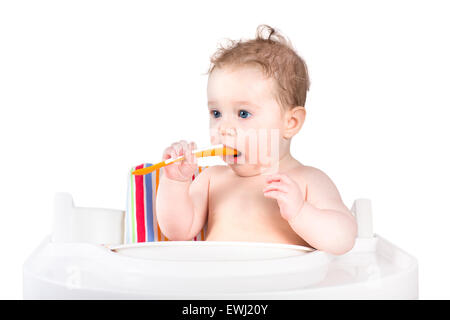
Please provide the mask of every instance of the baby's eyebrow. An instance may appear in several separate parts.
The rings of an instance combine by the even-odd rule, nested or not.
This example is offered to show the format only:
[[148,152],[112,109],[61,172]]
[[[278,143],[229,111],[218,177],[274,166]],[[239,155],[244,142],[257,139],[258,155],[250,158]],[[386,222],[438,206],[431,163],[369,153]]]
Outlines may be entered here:
[[246,105],[257,108],[261,108],[259,106],[249,101],[234,101],[233,104],[238,105]]
[[[239,106],[244,105],[251,106],[256,108],[260,108],[261,107],[249,101],[232,101],[233,106],[234,105],[238,105]],[[209,108],[216,107],[216,101],[208,101],[208,106]]]

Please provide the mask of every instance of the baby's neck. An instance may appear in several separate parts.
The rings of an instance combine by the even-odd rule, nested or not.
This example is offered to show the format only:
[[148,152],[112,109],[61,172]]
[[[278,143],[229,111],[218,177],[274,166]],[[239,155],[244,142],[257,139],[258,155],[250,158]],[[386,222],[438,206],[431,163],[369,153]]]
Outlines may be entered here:
[[301,165],[301,163],[294,158],[292,156],[289,151],[288,151],[279,158],[277,169],[278,167],[277,173],[285,173]]

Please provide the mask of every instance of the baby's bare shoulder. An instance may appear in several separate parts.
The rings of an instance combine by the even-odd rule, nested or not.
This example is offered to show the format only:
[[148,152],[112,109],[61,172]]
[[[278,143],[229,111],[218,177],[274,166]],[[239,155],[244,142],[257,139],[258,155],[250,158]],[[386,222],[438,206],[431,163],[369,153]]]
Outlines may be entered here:
[[315,195],[326,194],[335,196],[338,195],[338,191],[335,185],[329,176],[323,171],[315,167],[302,165],[295,169],[292,176],[295,181],[304,186],[308,189],[308,194],[313,197]]
[[314,204],[321,205],[326,207],[330,206],[337,207],[343,207],[342,199],[338,190],[335,184],[329,176],[323,171],[317,168],[310,166],[304,166],[298,170],[298,174],[304,182],[307,190],[308,197],[308,201]]
[[293,169],[288,172],[286,172],[286,174],[298,183],[304,185],[308,184],[311,182],[313,182],[318,179],[323,179],[327,177],[328,177],[324,172],[317,168],[310,166],[303,165],[299,165]]
[[308,182],[312,180],[322,179],[327,180],[325,179],[330,179],[326,173],[319,169],[315,167],[303,165],[297,168],[296,173]]

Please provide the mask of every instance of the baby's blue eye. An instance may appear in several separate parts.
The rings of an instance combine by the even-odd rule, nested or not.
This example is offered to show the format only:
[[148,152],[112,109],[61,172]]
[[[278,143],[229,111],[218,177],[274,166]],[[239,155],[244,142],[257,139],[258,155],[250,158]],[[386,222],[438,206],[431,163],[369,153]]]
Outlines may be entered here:
[[214,118],[218,118],[220,116],[220,112],[216,110],[212,110],[211,113],[212,114]]
[[251,114],[245,110],[240,110],[239,112],[239,116],[243,118],[246,118]]

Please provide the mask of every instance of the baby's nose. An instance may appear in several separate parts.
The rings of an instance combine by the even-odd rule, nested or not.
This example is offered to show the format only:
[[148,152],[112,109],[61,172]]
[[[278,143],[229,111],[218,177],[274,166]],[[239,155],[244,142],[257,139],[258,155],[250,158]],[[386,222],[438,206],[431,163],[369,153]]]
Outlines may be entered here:
[[236,134],[236,128],[229,126],[222,126],[219,131],[220,135],[225,136],[235,136]]

